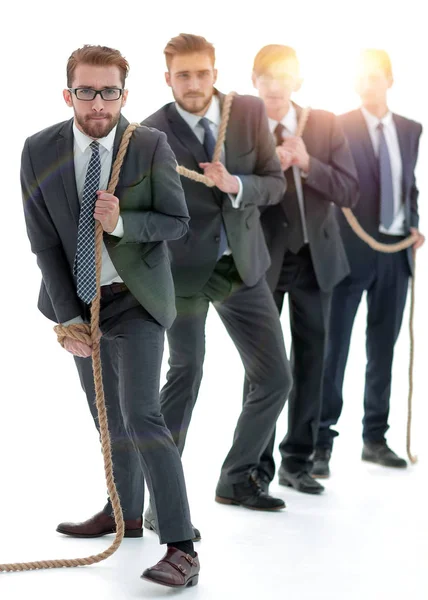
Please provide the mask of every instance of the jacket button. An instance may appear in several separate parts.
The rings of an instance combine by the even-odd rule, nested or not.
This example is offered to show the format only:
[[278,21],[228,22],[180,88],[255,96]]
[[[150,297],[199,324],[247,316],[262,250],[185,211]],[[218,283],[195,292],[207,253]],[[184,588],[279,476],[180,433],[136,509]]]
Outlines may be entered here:
[[215,236],[215,242],[219,242],[220,240],[220,236]]

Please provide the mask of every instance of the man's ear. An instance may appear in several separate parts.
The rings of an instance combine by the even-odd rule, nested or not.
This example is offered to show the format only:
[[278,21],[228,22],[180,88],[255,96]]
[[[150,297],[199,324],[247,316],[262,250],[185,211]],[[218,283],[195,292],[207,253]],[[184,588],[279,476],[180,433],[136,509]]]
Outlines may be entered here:
[[72,98],[72,94],[68,89],[64,89],[63,92],[63,97],[68,107],[73,107]]

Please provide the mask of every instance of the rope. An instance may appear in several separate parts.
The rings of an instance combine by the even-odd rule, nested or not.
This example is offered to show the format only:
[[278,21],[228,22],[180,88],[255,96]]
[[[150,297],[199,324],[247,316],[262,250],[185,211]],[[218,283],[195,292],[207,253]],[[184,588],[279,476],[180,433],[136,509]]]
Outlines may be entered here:
[[[212,163],[219,161],[222,153],[223,145],[225,140],[227,127],[230,115],[231,108],[234,96],[236,95],[236,92],[230,92],[225,98],[222,110],[222,116],[216,143],[212,159]],[[198,172],[186,168],[178,165],[176,169],[179,174],[188,178],[194,181],[203,183],[209,187],[214,187],[215,185],[213,181],[208,177]]]
[[[349,208],[342,208],[342,211],[347,221],[354,232],[360,239],[370,246],[373,250],[384,253],[395,253],[411,247],[417,240],[417,236],[411,235],[397,243],[391,244],[385,244],[378,241],[367,233],[362,227],[355,216]],[[411,463],[416,464],[417,458],[411,453],[411,434],[412,412],[413,386],[414,346],[414,329],[413,325],[414,317],[415,291],[416,261],[416,254],[414,250],[413,254],[414,264],[414,271],[411,285],[410,326],[410,354],[409,377],[408,412],[407,425],[407,454]],[[227,127],[230,115],[231,106],[235,92],[231,92],[226,96],[223,107],[222,114],[222,118],[213,158],[213,163],[219,159],[225,139]],[[178,166],[177,171],[179,174],[195,181],[203,183],[209,187],[214,187],[213,181],[207,177],[197,172]],[[302,109],[295,135],[298,137],[302,137],[311,110],[309,106]]]
[[[97,294],[92,302],[91,311],[91,324],[77,324],[66,327],[59,325],[54,327],[59,343],[63,346],[66,337],[84,342],[92,347],[92,358],[96,399],[100,428],[100,433],[106,480],[109,496],[112,504],[116,526],[116,536],[112,544],[104,551],[98,554],[83,558],[71,559],[61,559],[22,563],[0,564],[0,572],[11,572],[68,567],[88,566],[102,561],[110,557],[120,547],[124,534],[124,523],[121,505],[114,480],[110,440],[102,379],[102,369],[100,353],[99,328],[100,298],[100,281],[102,261],[102,250],[103,230],[100,222],[96,221],[95,251],[96,269],[96,284]],[[136,122],[128,126],[123,135],[113,167],[107,192],[113,195],[117,185],[121,168],[133,131],[139,126]]]
[[[411,280],[411,295],[409,324],[410,342],[409,375],[408,410],[406,436],[406,449],[409,460],[412,464],[416,464],[418,458],[411,451],[412,406],[414,382],[413,376],[414,364],[414,317],[415,295],[416,259],[416,253],[413,248],[414,271]],[[349,208],[342,208],[343,213],[354,233],[374,250],[383,253],[395,253],[411,247],[417,240],[417,236],[411,235],[399,242],[392,244],[387,244],[381,243],[376,240],[365,231],[359,223],[357,219]],[[302,111],[299,121],[296,133],[299,137],[302,135],[309,116],[310,111],[310,107],[305,107]]]

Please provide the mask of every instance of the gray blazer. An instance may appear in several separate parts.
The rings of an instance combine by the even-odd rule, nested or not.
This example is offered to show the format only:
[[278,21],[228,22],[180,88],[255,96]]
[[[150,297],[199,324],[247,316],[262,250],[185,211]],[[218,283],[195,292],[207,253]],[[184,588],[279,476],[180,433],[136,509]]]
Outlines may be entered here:
[[[330,112],[313,109],[310,114],[302,136],[311,159],[310,171],[307,178],[302,178],[305,212],[310,250],[315,273],[319,287],[325,292],[331,291],[349,272],[349,267],[334,209],[335,206],[352,208],[356,205],[359,196],[358,177],[350,149],[337,117]],[[274,207],[269,207],[263,212],[262,222],[272,260],[272,265],[267,274],[267,279],[272,291],[277,286],[287,245],[288,232],[294,227],[300,227],[300,223],[291,223],[287,216],[287,204],[289,197],[286,191],[282,203]],[[302,109],[295,104],[298,118]]]
[[[192,296],[202,289],[213,271],[216,263],[221,221],[223,217],[229,243],[237,269],[244,283],[249,286],[254,286],[269,268],[270,260],[260,222],[259,206],[275,204],[281,200],[285,189],[285,180],[276,154],[263,103],[257,97],[237,95],[233,101],[225,144],[226,167],[231,174],[239,176],[243,185],[243,200],[239,209],[233,208],[229,198],[217,188],[211,188],[183,177],[182,183],[191,219],[190,228],[186,236],[169,244],[172,257],[172,268],[176,292],[180,296]],[[178,113],[174,103],[169,103],[142,122],[167,133],[168,141],[180,165],[200,172],[199,163],[208,160],[203,147],[187,124]],[[221,105],[225,95],[219,94]]]
[[[179,238],[187,232],[189,217],[179,177],[175,170],[176,162],[164,134],[141,126],[133,133],[115,194],[120,199],[120,210],[124,226],[124,238],[118,238],[105,234],[104,241],[115,268],[131,292],[148,312],[164,327],[170,327],[176,315],[173,283],[166,241]],[[72,120],[49,127],[27,139],[22,153],[21,178],[26,225],[32,251],[36,254],[42,277],[38,306],[43,315],[56,322],[65,322],[79,315],[86,316],[85,306],[77,296],[73,265],[76,249],[80,207],[75,183]],[[114,142],[113,163],[116,156],[122,135],[128,124],[127,120],[121,115]]]

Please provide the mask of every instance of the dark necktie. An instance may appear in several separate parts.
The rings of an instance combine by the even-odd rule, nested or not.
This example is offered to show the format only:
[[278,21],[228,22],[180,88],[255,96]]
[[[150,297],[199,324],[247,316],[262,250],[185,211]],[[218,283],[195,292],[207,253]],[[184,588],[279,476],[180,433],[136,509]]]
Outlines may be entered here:
[[94,211],[96,199],[96,193],[99,189],[101,168],[99,149],[99,142],[93,141],[90,145],[92,152],[85,179],[78,228],[77,249],[75,258],[73,271],[77,278],[77,294],[85,303],[90,304],[96,295],[95,243],[95,226]]
[[[287,189],[283,202],[284,210],[286,214],[288,222],[287,237],[287,247],[292,253],[297,254],[304,244],[304,238],[302,222],[300,211],[295,179],[292,166],[284,172],[287,183]],[[277,146],[282,145],[287,130],[282,123],[278,123],[274,131]]]
[[[203,117],[199,120],[199,124],[203,127],[204,131],[204,137],[203,146],[205,150],[209,162],[211,162],[213,157],[216,144],[216,141],[210,127],[208,118]],[[221,222],[220,233],[219,248],[218,246],[217,260],[219,260],[227,249],[228,245],[227,236],[222,217]]]
[[379,134],[379,152],[378,157],[379,161],[380,183],[380,223],[387,229],[391,228],[394,218],[394,199],[392,173],[390,157],[384,132],[384,127],[381,122],[377,127]]

